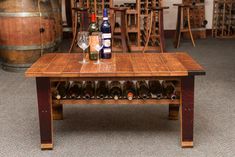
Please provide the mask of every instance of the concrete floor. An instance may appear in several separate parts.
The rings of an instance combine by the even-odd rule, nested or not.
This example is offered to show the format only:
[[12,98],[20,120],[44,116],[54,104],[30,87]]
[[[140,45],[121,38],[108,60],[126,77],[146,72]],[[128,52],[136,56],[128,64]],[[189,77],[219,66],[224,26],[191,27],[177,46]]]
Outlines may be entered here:
[[172,41],[167,40],[167,51],[185,51],[191,54],[200,64],[204,66],[207,72],[207,76],[200,76],[196,78],[195,101],[195,118],[194,139],[195,147],[192,149],[182,149],[180,146],[180,132],[179,121],[171,121],[167,120],[168,109],[167,106],[138,105],[134,106],[120,105],[98,105],[65,106],[64,113],[65,119],[62,121],[54,121],[54,151],[40,151],[37,105],[35,82],[34,78],[25,78],[23,73],[11,73],[0,70],[0,157],[23,157],[27,156],[32,157],[70,157],[74,156],[87,157],[128,157],[132,156],[137,157],[154,157],[158,156],[165,157],[235,157],[235,91],[235,40],[222,40],[210,39],[196,41],[197,46],[194,49],[189,41],[183,41],[180,48],[176,50],[172,45]]

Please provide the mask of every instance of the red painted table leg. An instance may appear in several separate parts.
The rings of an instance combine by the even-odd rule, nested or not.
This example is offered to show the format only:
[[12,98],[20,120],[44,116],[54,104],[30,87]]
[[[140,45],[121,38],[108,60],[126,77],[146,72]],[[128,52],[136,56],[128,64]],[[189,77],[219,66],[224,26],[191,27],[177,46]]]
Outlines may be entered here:
[[40,127],[41,145],[41,149],[51,149],[53,148],[52,133],[52,110],[50,86],[50,80],[49,78],[45,78],[39,77],[40,78],[36,78],[37,89],[38,105],[39,119]]
[[194,110],[194,76],[188,76],[190,77],[186,77],[182,78],[181,83],[181,91],[182,97],[181,110],[181,143],[182,147],[193,147],[193,128]]

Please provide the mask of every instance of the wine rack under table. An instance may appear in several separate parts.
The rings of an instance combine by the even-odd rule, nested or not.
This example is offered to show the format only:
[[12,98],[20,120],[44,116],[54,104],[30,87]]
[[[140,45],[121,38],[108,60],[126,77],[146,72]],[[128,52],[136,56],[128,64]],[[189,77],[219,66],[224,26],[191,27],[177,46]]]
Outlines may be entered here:
[[136,99],[132,100],[122,99],[117,100],[111,99],[102,99],[104,100],[98,99],[92,99],[88,100],[80,99],[66,99],[58,100],[54,99],[53,101],[53,105],[64,104],[88,104],[92,105],[105,104],[114,104],[131,105],[145,104],[154,105],[158,104],[165,105],[173,104],[176,105],[180,105],[180,99],[171,100],[169,99],[144,99],[146,100],[140,99]]
[[[91,61],[89,64],[83,65],[79,64],[78,60],[82,59],[82,54],[52,53],[54,54],[47,54],[43,56],[35,63],[25,73],[27,77],[36,77],[37,92],[41,142],[41,149],[53,149],[53,116],[57,115],[58,120],[63,117],[63,104],[119,104],[133,105],[134,104],[158,104],[169,105],[169,118],[173,119],[177,117],[180,109],[181,145],[183,147],[193,147],[193,126],[194,104],[194,81],[196,75],[205,75],[204,69],[186,53],[164,53],[160,54],[152,53],[137,54],[139,53],[125,54],[114,54],[112,59],[106,61],[100,65],[94,65]],[[169,99],[135,99],[131,100],[121,99],[117,100],[109,99],[102,100],[96,99],[84,100],[86,99],[78,99],[52,100],[52,95],[51,93],[53,82],[58,81],[90,80],[155,80],[153,79],[162,80],[178,80],[180,83],[178,88],[180,89],[180,99],[171,100]]]

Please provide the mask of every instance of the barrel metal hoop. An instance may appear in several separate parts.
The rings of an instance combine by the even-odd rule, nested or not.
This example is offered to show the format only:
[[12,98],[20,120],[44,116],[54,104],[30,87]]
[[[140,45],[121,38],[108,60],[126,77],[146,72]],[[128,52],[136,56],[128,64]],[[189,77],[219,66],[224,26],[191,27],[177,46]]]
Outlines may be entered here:
[[29,64],[16,64],[2,63],[2,69],[6,71],[13,72],[22,72],[28,69],[33,63]]
[[42,49],[46,49],[54,47],[56,44],[55,42],[47,44],[46,44],[42,46],[40,45],[25,46],[6,46],[0,45],[0,49],[5,50],[16,50],[21,51],[34,50],[38,50],[42,48]]
[[[0,12],[0,17],[38,17],[40,16],[40,12],[16,12],[18,13],[14,12]],[[51,15],[51,13],[47,12],[43,12],[42,11],[41,16],[46,17],[50,17]]]

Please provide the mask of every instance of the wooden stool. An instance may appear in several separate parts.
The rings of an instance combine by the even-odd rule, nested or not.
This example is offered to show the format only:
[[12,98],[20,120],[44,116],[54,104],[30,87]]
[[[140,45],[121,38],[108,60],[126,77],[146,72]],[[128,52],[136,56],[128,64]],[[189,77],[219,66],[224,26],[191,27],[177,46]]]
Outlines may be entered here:
[[[192,9],[192,5],[186,4],[173,4],[173,6],[177,6],[178,8],[177,22],[176,29],[175,41],[174,42],[175,48],[178,48],[180,43],[181,35],[182,32],[189,32],[192,43],[195,48],[195,43],[193,37],[191,29],[190,18],[190,14],[189,12],[191,7]],[[186,28],[184,28],[183,23],[183,9],[185,8],[187,12],[187,17],[188,27]]]
[[[84,31],[88,31],[89,25],[89,19],[88,10],[90,9],[86,8],[71,8],[75,11],[74,16],[74,23],[73,34],[73,38],[69,51],[70,54],[73,48],[76,43],[76,42],[78,31]],[[80,23],[79,30],[78,29],[78,16],[80,13]]]
[[[163,12],[164,9],[169,9],[169,7],[153,7],[152,9],[151,7],[150,20],[150,24],[149,26],[147,39],[143,50],[142,52],[143,54],[148,46],[150,38],[154,38],[159,40],[160,49],[161,53],[163,53],[165,49],[165,40],[164,33]],[[154,24],[153,19],[157,16],[154,16],[154,13],[158,14],[158,20],[159,24],[158,33],[157,35],[156,32],[154,31],[156,31],[155,27],[153,29],[153,24],[155,25],[155,22]]]
[[[114,38],[119,39],[121,40],[122,44],[123,52],[130,52],[130,48],[128,42],[129,42],[127,30],[126,13],[126,12],[128,8],[122,7],[117,8],[115,7],[110,7],[110,15],[111,15],[110,19],[112,32],[111,31],[112,39],[112,44],[114,40]],[[116,16],[119,11],[121,15],[121,25],[120,23],[121,31],[121,35],[114,35],[115,28]]]

